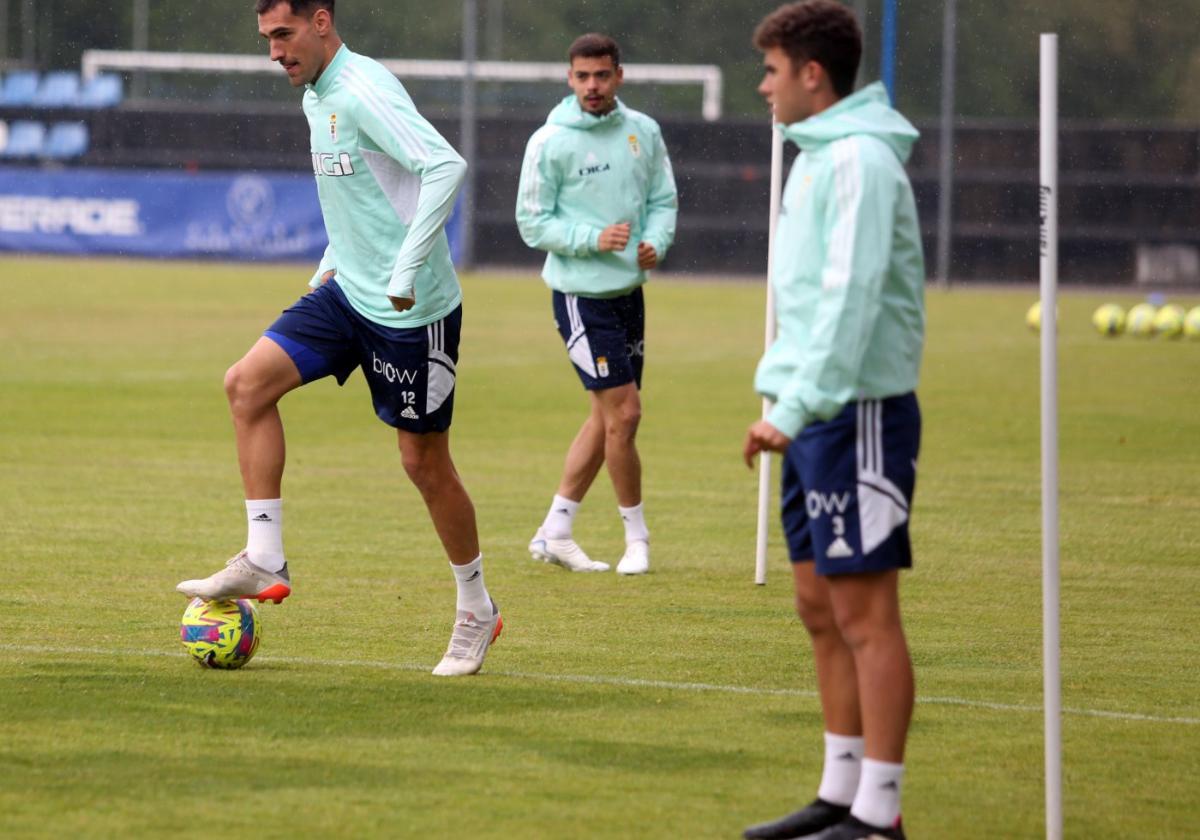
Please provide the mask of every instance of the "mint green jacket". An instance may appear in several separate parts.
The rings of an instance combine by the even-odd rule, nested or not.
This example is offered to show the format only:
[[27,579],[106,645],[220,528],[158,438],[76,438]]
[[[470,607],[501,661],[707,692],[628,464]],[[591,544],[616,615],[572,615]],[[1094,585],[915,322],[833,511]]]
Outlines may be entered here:
[[[659,126],[648,116],[624,106],[618,99],[616,109],[599,118],[585,112],[572,94],[552,110],[545,125],[532,135],[525,153],[518,190],[516,221],[525,244],[548,252],[542,275],[550,289],[591,297],[611,297],[627,293],[646,282],[646,275],[637,265],[637,244],[643,241],[653,246],[661,261],[674,241],[677,211],[677,194],[671,165]],[[632,224],[628,246],[621,252],[600,252],[597,244],[603,228],[623,221]]]
[[889,105],[885,88],[876,82],[804,121],[782,127],[783,135],[802,150],[787,180],[776,235],[776,252],[770,278],[776,298],[777,338],[758,364],[755,390],[776,402],[766,420],[791,438],[814,420],[829,420],[851,401],[906,394],[917,387],[924,337],[924,264],[919,224],[912,189],[903,166],[919,132]]
[[[409,95],[394,75],[372,59],[353,53],[343,45],[314,84],[308,85],[302,105],[310,126],[312,162],[329,245],[310,285],[317,286],[326,272],[335,268],[337,281],[356,310],[369,320],[391,327],[416,328],[441,319],[461,303],[461,292],[444,230],[466,171],[466,163],[416,109]],[[393,309],[387,296],[414,298],[416,305],[402,313]]]

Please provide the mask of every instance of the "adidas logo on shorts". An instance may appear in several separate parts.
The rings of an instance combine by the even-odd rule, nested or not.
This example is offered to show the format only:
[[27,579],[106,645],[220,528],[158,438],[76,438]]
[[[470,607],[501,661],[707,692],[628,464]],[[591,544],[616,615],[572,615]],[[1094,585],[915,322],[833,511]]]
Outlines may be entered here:
[[413,420],[418,420],[419,416],[411,406],[408,406],[402,411],[400,416],[403,418]]
[[826,556],[830,558],[850,558],[854,556],[854,552],[844,538],[839,536],[831,543],[826,552]]

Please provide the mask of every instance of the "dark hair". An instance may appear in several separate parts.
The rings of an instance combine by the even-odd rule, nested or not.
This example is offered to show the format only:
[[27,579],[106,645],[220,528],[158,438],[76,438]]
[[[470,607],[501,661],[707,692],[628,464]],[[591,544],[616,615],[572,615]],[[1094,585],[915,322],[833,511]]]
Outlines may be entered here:
[[288,3],[293,14],[311,16],[317,9],[326,9],[332,19],[334,15],[335,0],[256,0],[256,14],[263,15],[280,3]]
[[588,33],[577,38],[570,46],[568,52],[568,59],[571,63],[576,57],[597,58],[610,55],[614,67],[620,66],[620,50],[616,41],[606,35],[595,33]]
[[781,6],[762,20],[754,32],[753,43],[759,49],[781,48],[796,66],[813,60],[824,68],[838,97],[844,97],[852,93],[862,53],[862,35],[857,19],[849,8],[834,0],[804,0]]

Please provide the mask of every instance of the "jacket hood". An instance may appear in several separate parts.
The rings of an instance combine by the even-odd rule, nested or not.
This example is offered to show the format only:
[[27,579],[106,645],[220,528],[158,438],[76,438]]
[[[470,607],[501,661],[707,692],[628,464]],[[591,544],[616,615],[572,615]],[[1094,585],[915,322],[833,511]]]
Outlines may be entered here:
[[876,137],[888,145],[902,163],[907,161],[919,133],[913,125],[891,106],[887,90],[881,82],[875,82],[838,102],[833,106],[802,121],[780,127],[784,137],[793,142],[803,150],[813,150],[851,135],[868,135]]
[[550,113],[546,123],[583,130],[589,130],[597,127],[616,124],[623,120],[625,115],[625,107],[618,98],[615,108],[605,115],[598,117],[584,111],[580,105],[576,96],[570,95],[564,98]]

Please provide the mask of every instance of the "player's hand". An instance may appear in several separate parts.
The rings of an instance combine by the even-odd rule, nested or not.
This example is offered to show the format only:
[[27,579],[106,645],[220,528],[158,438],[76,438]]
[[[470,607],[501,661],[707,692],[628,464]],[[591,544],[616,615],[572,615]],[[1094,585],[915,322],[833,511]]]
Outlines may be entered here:
[[396,311],[403,312],[412,308],[415,304],[415,298],[401,297],[396,297],[388,295],[388,298],[392,306]]
[[320,281],[321,285],[323,285],[336,277],[337,271],[336,269],[331,269],[322,274]]
[[638,268],[642,270],[649,270],[655,268],[658,263],[658,256],[654,247],[644,242],[640,242],[637,247]]
[[598,242],[598,250],[603,251],[620,251],[625,249],[630,240],[631,226],[629,222],[610,225],[601,232]]
[[766,451],[785,452],[792,440],[765,420],[761,420],[749,426],[743,449],[743,454],[746,465],[753,470],[754,458],[758,453]]

